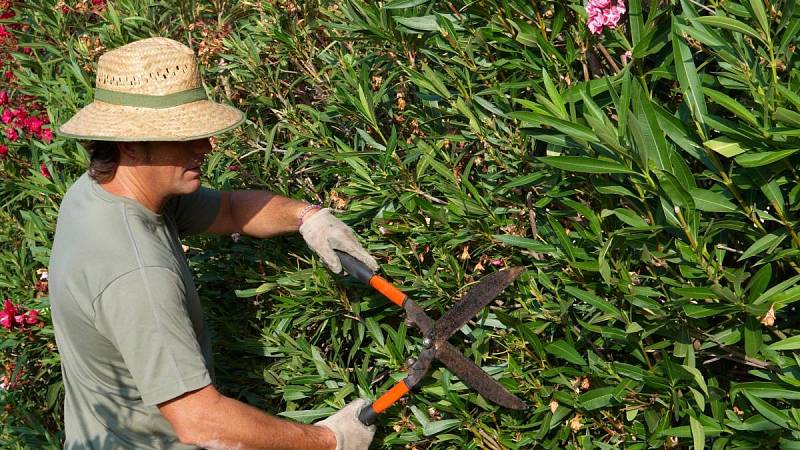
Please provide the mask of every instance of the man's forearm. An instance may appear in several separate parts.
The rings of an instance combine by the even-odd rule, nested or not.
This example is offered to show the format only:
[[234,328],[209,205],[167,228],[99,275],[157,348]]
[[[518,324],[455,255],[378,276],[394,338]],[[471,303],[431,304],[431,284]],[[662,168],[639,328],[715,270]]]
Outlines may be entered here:
[[[211,232],[231,233],[236,232],[259,238],[266,238],[278,235],[297,231],[299,227],[299,216],[309,204],[305,202],[291,199],[266,191],[234,191],[222,193],[223,197],[219,220],[212,227]],[[306,218],[314,214],[315,210],[307,211]]]
[[336,439],[332,432],[326,428],[283,420],[267,414],[255,408],[231,398],[220,396],[215,407],[202,412],[187,434],[181,437],[182,441],[211,450],[234,449],[244,450],[251,449],[291,449],[304,450],[335,449]]

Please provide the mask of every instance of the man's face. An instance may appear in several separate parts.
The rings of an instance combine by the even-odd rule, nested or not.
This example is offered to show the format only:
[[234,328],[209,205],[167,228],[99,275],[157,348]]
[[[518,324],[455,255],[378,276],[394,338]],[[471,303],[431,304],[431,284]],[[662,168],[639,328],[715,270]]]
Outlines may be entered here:
[[145,143],[145,153],[149,152],[142,165],[147,172],[148,178],[159,191],[169,196],[187,194],[197,191],[201,187],[200,174],[201,166],[205,157],[212,149],[209,139],[205,138],[192,141],[182,142],[155,142]]

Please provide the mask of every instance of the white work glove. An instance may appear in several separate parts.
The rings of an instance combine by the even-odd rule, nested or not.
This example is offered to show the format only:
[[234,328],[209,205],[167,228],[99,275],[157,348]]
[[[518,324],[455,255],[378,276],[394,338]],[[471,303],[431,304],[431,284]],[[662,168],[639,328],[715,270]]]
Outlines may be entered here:
[[314,424],[316,426],[322,426],[326,427],[332,431],[336,437],[336,450],[364,450],[368,449],[375,432],[375,425],[367,426],[359,421],[358,416],[361,410],[370,403],[364,399],[359,399],[349,403],[339,411],[326,419]]
[[341,273],[342,269],[341,262],[333,250],[337,250],[347,253],[363,263],[374,272],[379,268],[376,261],[359,243],[351,228],[332,215],[328,207],[320,210],[304,221],[299,230],[307,244],[335,274]]

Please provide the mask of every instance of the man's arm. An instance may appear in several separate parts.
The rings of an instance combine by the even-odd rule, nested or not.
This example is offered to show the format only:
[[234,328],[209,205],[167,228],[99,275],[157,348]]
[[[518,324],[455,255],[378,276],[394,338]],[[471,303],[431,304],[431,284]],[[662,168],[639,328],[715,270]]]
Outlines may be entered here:
[[212,450],[221,449],[316,449],[336,449],[336,437],[330,429],[320,426],[307,425],[276,418],[248,405],[220,394],[211,384],[201,389],[187,393],[179,397],[158,405],[161,412],[173,427],[181,443],[197,446]]
[[[267,191],[222,191],[220,209],[214,221],[206,232],[223,234],[240,233],[259,238],[266,238],[282,234],[299,231],[299,216],[308,205],[304,202],[287,198]],[[310,210],[305,213],[304,220],[309,218],[319,210]]]

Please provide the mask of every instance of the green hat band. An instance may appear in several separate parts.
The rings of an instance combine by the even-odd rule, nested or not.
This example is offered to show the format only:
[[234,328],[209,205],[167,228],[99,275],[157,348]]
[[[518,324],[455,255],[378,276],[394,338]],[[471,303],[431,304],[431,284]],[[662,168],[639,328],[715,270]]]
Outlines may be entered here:
[[95,89],[95,100],[118,105],[159,109],[172,107],[201,100],[208,100],[204,87],[199,87],[192,89],[178,92],[161,96],[120,92],[103,89]]

